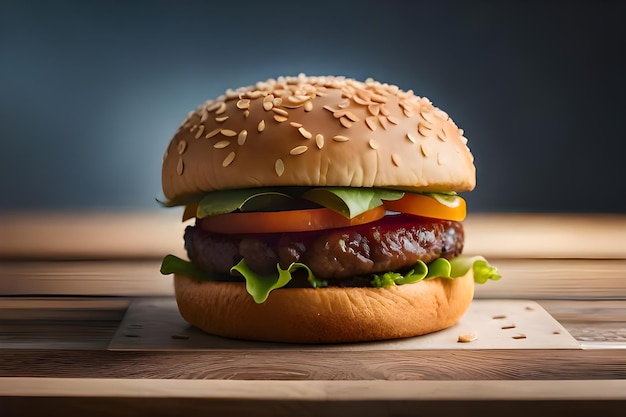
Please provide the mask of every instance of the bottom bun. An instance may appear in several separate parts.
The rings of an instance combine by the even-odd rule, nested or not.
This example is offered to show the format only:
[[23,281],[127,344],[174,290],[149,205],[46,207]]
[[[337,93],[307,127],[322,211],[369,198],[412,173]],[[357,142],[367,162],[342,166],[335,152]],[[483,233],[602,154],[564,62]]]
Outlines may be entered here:
[[447,328],[455,324],[465,312],[473,299],[474,291],[473,274],[471,270],[465,276],[453,279],[439,278],[388,288],[286,288],[272,291],[265,303],[257,304],[247,292],[243,283],[213,282],[201,282],[176,273],[174,280],[176,299],[181,316],[189,323],[211,334],[232,338],[263,341],[302,343],[330,343],[368,341],[403,338],[420,335]]

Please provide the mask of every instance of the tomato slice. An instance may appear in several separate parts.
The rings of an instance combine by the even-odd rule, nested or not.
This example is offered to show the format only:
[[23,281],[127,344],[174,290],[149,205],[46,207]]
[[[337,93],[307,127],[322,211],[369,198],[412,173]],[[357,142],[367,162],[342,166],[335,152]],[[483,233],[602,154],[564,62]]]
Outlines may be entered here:
[[202,229],[212,232],[229,234],[299,232],[321,230],[352,226],[372,222],[384,217],[386,210],[382,205],[363,213],[351,219],[345,217],[327,208],[320,208],[271,212],[238,212],[206,217],[198,219],[197,223]]
[[457,195],[453,203],[444,203],[439,201],[435,198],[426,195],[407,193],[401,199],[393,201],[385,201],[384,206],[387,210],[427,217],[431,218],[458,221],[462,221],[466,216],[466,201]]

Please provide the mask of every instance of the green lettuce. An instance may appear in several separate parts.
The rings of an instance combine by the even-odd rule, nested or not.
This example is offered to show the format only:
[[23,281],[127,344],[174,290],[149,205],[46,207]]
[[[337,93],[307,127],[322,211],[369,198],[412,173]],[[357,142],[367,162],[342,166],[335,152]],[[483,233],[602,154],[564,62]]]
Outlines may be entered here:
[[[385,288],[394,285],[403,285],[415,283],[425,279],[440,277],[452,279],[465,275],[472,268],[474,276],[475,283],[483,284],[489,280],[500,280],[496,267],[492,266],[482,256],[460,256],[449,261],[443,258],[437,259],[429,264],[418,261],[413,269],[405,273],[391,272],[373,275],[372,282],[373,287]],[[301,263],[292,263],[288,268],[282,269],[278,264],[276,274],[262,275],[257,273],[250,269],[245,260],[241,260],[238,264],[231,268],[231,274],[239,274],[245,279],[247,291],[257,303],[263,303],[268,297],[272,290],[284,287],[293,279],[293,275],[297,270],[304,269],[307,275],[307,279],[312,288],[317,288],[327,286],[327,282],[316,278],[310,268]],[[164,275],[175,273],[183,274],[200,281],[219,281],[221,277],[211,275],[190,262],[172,255],[167,255],[163,260],[160,271]]]
[[403,273],[397,272],[388,272],[381,274],[374,274],[371,282],[372,286],[380,288],[386,288],[395,285],[413,284],[420,281],[439,277],[452,279],[466,275],[471,268],[473,270],[474,280],[476,283],[483,284],[490,280],[497,280],[501,278],[497,271],[497,268],[489,264],[483,256],[459,256],[449,261],[444,258],[439,258],[435,260],[428,265],[421,261],[417,262],[413,269]]
[[302,194],[302,198],[312,201],[320,205],[328,208],[342,215],[347,218],[353,218],[367,211],[382,205],[384,200],[398,200],[404,196],[404,192],[385,189],[371,188],[335,187],[324,187],[310,189]]

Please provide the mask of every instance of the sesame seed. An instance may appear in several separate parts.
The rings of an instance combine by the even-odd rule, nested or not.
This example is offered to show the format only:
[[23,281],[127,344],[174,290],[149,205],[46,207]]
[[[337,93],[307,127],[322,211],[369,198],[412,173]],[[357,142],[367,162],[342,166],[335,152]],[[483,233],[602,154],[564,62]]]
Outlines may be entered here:
[[337,136],[333,136],[333,140],[339,142],[346,142],[350,140],[348,137],[340,135],[335,135]]
[[291,149],[289,153],[292,155],[299,155],[307,151],[308,150],[308,146],[302,145],[301,146],[293,147],[295,148]]
[[280,106],[282,103],[282,98],[278,97],[276,98],[274,98],[273,101],[272,100],[274,106]]
[[301,135],[307,139],[311,139],[312,137],[312,133],[307,130],[303,127],[299,127],[298,130]]
[[273,103],[270,99],[270,101],[265,101],[263,102],[263,106],[264,110],[269,111],[273,108]]
[[184,170],[184,165],[182,157],[181,156],[178,160],[176,171],[179,176],[182,175],[182,174]]
[[347,117],[350,121],[355,122],[359,122],[360,120],[360,118],[358,117],[353,113],[349,111],[345,111],[345,117]]
[[401,159],[399,155],[395,153],[394,152],[391,156],[392,163],[396,166],[400,166]]
[[284,162],[280,158],[276,160],[275,165],[275,171],[278,176],[282,176],[284,172],[285,168],[284,166]]
[[360,95],[356,95],[351,98],[358,104],[361,105],[367,105],[371,103],[372,102],[368,99],[365,99],[359,96]]
[[221,104],[219,101],[214,101],[210,102],[207,102],[206,111],[208,112],[212,112],[219,108]]
[[275,113],[282,116],[288,116],[288,112],[286,110],[275,107],[273,107],[272,110]]
[[445,131],[444,129],[440,129],[437,133],[437,138],[443,142],[447,141],[446,140],[446,136]]
[[387,116],[387,120],[391,123],[395,125],[398,125],[399,122],[395,117],[391,116]]
[[348,107],[349,107],[350,103],[349,100],[343,100],[343,101],[337,104],[337,107],[341,108],[339,109],[344,109]]
[[371,93],[370,96],[371,101],[383,103],[385,103],[387,102],[387,98],[382,95],[374,93]]
[[382,114],[381,113],[378,117],[379,124],[380,124],[382,128],[386,130],[387,128],[387,117]]
[[318,148],[318,149],[322,149],[324,145],[324,136],[321,134],[317,134],[315,137],[316,145]]
[[187,142],[184,140],[180,140],[177,146],[177,150],[179,155],[182,155],[185,151],[187,147]]
[[430,135],[432,130],[425,125],[421,123],[418,123],[417,128],[419,134],[425,137]]
[[217,149],[222,149],[230,145],[231,143],[230,141],[226,140],[221,140],[223,141],[219,141],[214,144],[213,147]]
[[290,122],[290,125],[296,128],[302,127],[302,124],[297,122]]
[[219,123],[226,121],[229,117],[230,116],[220,116],[215,118],[215,121]]
[[249,117],[250,113],[250,111],[246,109],[243,114],[244,114],[244,117],[247,118]]
[[248,130],[244,129],[239,132],[239,133],[237,141],[240,146],[243,146],[246,140],[247,136],[247,131]]
[[196,131],[195,138],[198,139],[203,134],[205,127],[204,125],[199,125],[198,128],[197,133]]
[[309,112],[313,110],[313,103],[310,101],[308,101],[304,103],[304,110],[307,112]]
[[339,119],[341,124],[346,128],[350,128],[352,126],[352,122],[346,117],[344,116]]
[[220,134],[221,128],[217,128],[215,129],[214,129],[205,135],[205,138],[209,139],[210,138],[216,136],[219,132]]
[[250,105],[250,100],[248,99],[241,99],[236,103],[237,108],[244,110],[244,109],[248,109]]
[[233,130],[229,129],[221,129],[220,132],[223,135],[228,137],[232,137],[237,135],[237,132]]
[[373,139],[370,139],[369,144],[370,147],[375,150],[379,148],[379,144]]
[[389,116],[389,111],[386,106],[382,105],[380,107],[380,113],[385,116]]
[[302,105],[304,102],[309,100],[309,97],[305,95],[294,95],[286,97],[288,102],[295,104]]
[[324,109],[329,111],[333,113],[337,112],[338,111],[332,108],[332,107],[328,105],[324,105],[323,108]]
[[223,161],[222,163],[222,167],[226,167],[230,165],[234,160],[236,155],[234,151],[233,151],[229,153]]
[[466,145],[468,143],[468,139],[464,136],[460,136],[460,138],[463,144]]
[[419,111],[421,117],[426,121],[430,123],[434,123],[436,121],[436,117],[434,113],[424,110],[426,109],[421,109],[420,112]]
[[226,104],[225,102],[221,102],[219,106],[215,112],[216,115],[219,115],[225,112],[226,110]]
[[413,143],[415,143],[417,142],[417,138],[412,134],[411,133],[407,133],[406,136],[409,141]]
[[368,106],[368,111],[371,115],[376,116],[379,114],[380,110],[380,105],[378,104],[371,104],[369,105]]
[[428,157],[429,155],[429,151],[428,147],[425,142],[421,142],[423,143],[420,143],[420,149],[424,157]]
[[284,122],[288,120],[288,118],[284,116],[278,115],[274,115],[274,120],[276,120],[278,122]]
[[373,131],[377,130],[376,119],[374,116],[368,116],[367,118],[366,116],[365,122],[369,129]]
[[265,121],[263,120],[261,120],[258,124],[257,128],[258,132],[262,132],[265,128]]

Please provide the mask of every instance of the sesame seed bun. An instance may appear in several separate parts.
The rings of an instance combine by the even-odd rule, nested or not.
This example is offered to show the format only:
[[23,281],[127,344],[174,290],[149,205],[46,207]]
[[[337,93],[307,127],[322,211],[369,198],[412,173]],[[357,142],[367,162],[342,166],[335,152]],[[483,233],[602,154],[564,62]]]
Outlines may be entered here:
[[437,331],[454,325],[469,307],[474,293],[473,274],[471,268],[467,275],[453,279],[440,278],[383,289],[375,288],[290,288],[273,291],[264,303],[258,304],[247,294],[244,283],[212,282],[201,282],[176,273],[174,281],[176,297],[180,313],[185,320],[208,333],[231,338],[294,343],[331,343],[369,341],[411,337]]
[[162,182],[164,194],[169,199],[216,190],[265,186],[324,186],[387,187],[433,191],[469,191],[475,187],[475,170],[472,157],[462,131],[445,112],[437,108],[428,100],[394,86],[370,80],[363,82],[340,77],[308,77],[301,75],[269,80],[235,90],[229,90],[222,96],[206,102],[188,116],[170,142],[163,159]]

